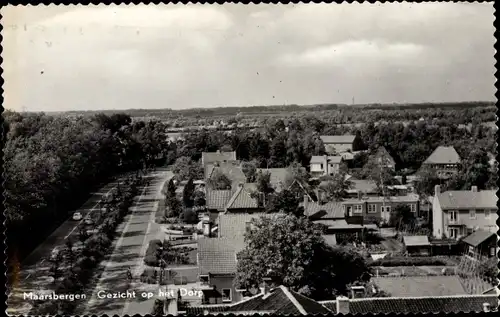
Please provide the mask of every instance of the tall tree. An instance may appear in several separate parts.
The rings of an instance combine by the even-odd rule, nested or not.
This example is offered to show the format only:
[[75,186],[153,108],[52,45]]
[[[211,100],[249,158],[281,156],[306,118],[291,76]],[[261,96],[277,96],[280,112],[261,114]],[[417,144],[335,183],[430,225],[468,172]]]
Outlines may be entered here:
[[326,177],[324,183],[320,185],[320,189],[324,196],[323,196],[326,201],[334,200],[335,201],[340,201],[347,197],[347,192],[352,186],[352,182],[346,178],[346,174],[342,173],[337,173],[333,175]]
[[299,207],[300,198],[292,192],[286,189],[285,189],[280,192],[270,196],[269,202],[266,206],[266,213],[281,213],[290,214],[299,217],[303,216],[304,212],[303,208]]
[[256,163],[252,161],[253,162],[243,162],[242,165],[242,170],[246,177],[247,182],[251,183],[255,182],[257,174],[257,170]]
[[195,186],[193,180],[193,178],[189,178],[188,182],[186,184],[183,189],[183,199],[184,207],[188,208],[192,208],[194,204],[193,195],[195,190]]
[[335,293],[347,293],[347,285],[361,278],[368,268],[363,258],[355,252],[341,248],[332,248],[326,245],[320,229],[307,219],[288,215],[271,218],[267,217],[253,220],[254,228],[245,234],[246,248],[238,254],[238,263],[235,283],[237,288],[250,289],[258,287],[266,275],[272,273],[274,283],[284,285],[316,300],[331,298]]
[[181,208],[180,203],[177,198],[176,193],[176,187],[174,182],[171,178],[167,186],[167,190],[165,196],[165,216],[169,218],[176,217],[180,214]]

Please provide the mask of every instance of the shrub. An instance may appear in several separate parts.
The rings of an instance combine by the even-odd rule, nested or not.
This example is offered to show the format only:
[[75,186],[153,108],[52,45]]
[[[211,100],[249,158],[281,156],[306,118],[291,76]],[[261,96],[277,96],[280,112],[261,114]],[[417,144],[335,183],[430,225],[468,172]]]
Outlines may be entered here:
[[141,274],[140,279],[140,281],[144,283],[152,284],[156,284],[157,280],[157,271],[153,269],[148,268]]
[[165,314],[164,307],[164,302],[161,300],[160,299],[156,299],[154,303],[153,309],[152,311],[152,315],[155,316],[162,316]]
[[159,263],[155,255],[146,255],[144,258],[144,263],[149,266],[159,266]]
[[370,262],[370,266],[384,266],[388,267],[401,266],[444,266],[449,265],[449,262],[442,258],[434,257],[385,257],[385,258]]

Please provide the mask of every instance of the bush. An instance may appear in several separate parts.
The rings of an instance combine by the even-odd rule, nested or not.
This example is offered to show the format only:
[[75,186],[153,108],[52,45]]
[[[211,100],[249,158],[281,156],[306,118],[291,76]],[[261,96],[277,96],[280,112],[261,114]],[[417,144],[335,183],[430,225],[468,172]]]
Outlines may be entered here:
[[403,266],[445,266],[451,264],[443,258],[433,257],[387,257],[374,261],[370,261],[370,266],[384,266],[388,267]]
[[159,266],[159,262],[156,257],[155,255],[146,255],[144,258],[144,263],[149,266]]
[[153,309],[152,311],[152,315],[155,316],[162,316],[165,314],[164,307],[164,302],[161,300],[160,299],[156,299],[154,303]]
[[140,281],[144,283],[151,284],[156,284],[157,280],[157,271],[153,269],[147,268],[140,276]]

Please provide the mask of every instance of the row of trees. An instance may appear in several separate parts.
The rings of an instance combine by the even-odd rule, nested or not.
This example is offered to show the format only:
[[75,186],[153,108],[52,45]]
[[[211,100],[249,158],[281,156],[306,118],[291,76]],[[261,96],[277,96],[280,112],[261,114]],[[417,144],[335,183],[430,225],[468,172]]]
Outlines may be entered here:
[[[3,125],[5,142],[4,147],[4,202],[10,253],[15,252],[21,259],[30,251],[34,244],[66,218],[68,210],[78,207],[94,188],[118,174],[156,164],[163,163],[169,150],[166,141],[165,126],[158,122],[133,122],[128,115],[116,114],[108,116],[100,114],[89,117],[66,117],[41,114],[24,114],[8,111],[3,114],[4,121]],[[22,233],[30,231],[29,237]]]
[[[87,230],[80,230],[78,236],[81,248],[75,248],[76,244],[71,238],[67,239],[64,249],[57,254],[57,256],[51,259],[51,272],[54,279],[54,292],[57,294],[84,294],[87,285],[91,280],[94,271],[107,252],[116,233],[117,226],[122,222],[124,218],[129,212],[129,207],[133,204],[133,199],[138,193],[138,187],[141,181],[139,177],[127,179],[124,184],[125,190],[117,190],[112,201],[102,204],[107,213],[101,213],[96,220],[97,231],[90,235]],[[32,314],[39,315],[44,315],[48,314],[52,315],[64,313],[69,314],[74,311],[79,302],[75,301],[46,301],[40,304],[36,303],[32,310]],[[70,268],[62,269],[63,265]]]

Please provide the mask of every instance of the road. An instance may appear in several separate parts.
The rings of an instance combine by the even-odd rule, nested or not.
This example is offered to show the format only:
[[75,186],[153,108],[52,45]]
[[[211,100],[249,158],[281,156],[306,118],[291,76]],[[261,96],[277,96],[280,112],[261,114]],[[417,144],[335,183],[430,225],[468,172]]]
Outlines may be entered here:
[[[70,214],[68,219],[64,222],[54,231],[34,250],[26,257],[20,265],[20,271],[17,275],[16,281],[13,285],[7,301],[7,313],[16,315],[21,314],[28,314],[32,305],[22,298],[23,292],[35,291],[40,292],[47,291],[47,285],[53,280],[49,273],[50,265],[49,257],[52,251],[55,247],[63,247],[66,239],[70,238],[74,241],[78,241],[78,232],[77,228],[82,221],[73,221]],[[91,195],[91,196],[77,211],[81,213],[83,217],[97,210],[98,206],[97,204],[101,197],[111,191],[119,182],[125,180],[125,176],[107,184]]]
[[[152,176],[149,186],[145,187],[131,208],[132,212],[126,217],[124,221],[117,229],[118,234],[112,246],[113,250],[109,258],[101,263],[101,274],[92,293],[87,300],[80,305],[75,313],[89,315],[93,314],[100,315],[105,314],[110,315],[139,314],[150,314],[153,308],[154,299],[142,299],[139,293],[146,291],[157,292],[159,286],[140,283],[138,279],[144,268],[143,258],[150,240],[157,239],[163,239],[164,235],[159,224],[155,223],[155,216],[159,201],[162,197],[161,190],[168,179],[173,176],[171,172],[161,168]],[[119,292],[135,291],[136,297],[131,299],[121,298],[99,298],[103,294],[109,294]],[[130,268],[135,280],[130,284],[127,279],[126,274],[128,268]]]

